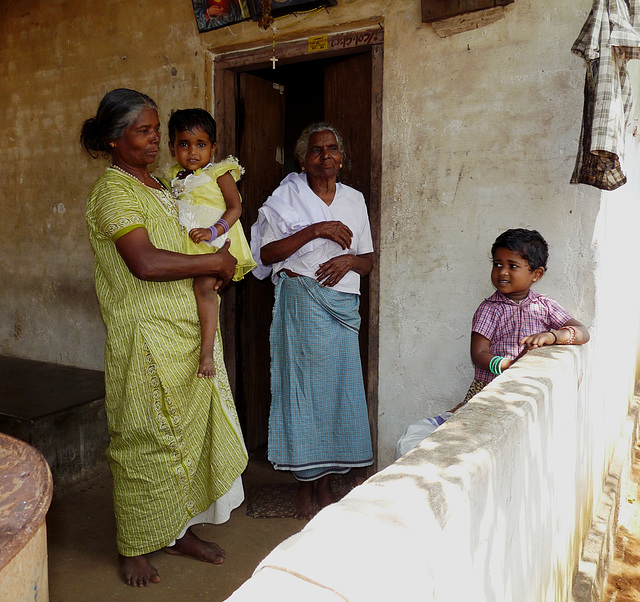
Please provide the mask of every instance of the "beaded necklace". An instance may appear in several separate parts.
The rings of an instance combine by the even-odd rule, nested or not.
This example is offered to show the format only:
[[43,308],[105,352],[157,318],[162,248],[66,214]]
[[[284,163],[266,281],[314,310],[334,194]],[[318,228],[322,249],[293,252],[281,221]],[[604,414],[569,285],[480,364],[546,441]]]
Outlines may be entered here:
[[162,206],[169,215],[177,220],[178,218],[178,209],[175,197],[155,176],[151,175],[152,178],[160,185],[160,189],[156,189],[144,183],[137,177],[114,164],[109,167],[135,180],[141,184],[152,193],[155,198],[159,201]]

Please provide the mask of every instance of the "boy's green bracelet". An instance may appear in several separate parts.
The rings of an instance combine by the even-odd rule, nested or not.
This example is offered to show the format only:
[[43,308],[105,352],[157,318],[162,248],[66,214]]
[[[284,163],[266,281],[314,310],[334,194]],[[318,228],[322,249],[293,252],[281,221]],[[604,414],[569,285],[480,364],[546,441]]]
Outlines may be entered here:
[[489,368],[490,372],[496,376],[502,374],[502,370],[501,365],[502,362],[505,358],[501,356],[494,356],[489,363]]

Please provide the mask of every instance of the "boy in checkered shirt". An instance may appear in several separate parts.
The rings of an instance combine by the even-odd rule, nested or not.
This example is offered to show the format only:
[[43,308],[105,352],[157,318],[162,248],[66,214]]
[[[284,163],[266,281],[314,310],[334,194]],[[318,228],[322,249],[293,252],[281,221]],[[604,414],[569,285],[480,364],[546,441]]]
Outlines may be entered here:
[[510,229],[499,235],[491,249],[493,260],[491,279],[496,292],[480,304],[473,317],[471,341],[471,355],[475,368],[475,377],[464,401],[456,409],[460,407],[529,350],[547,345],[582,345],[590,339],[589,330],[550,297],[532,292],[529,287],[542,278],[545,271],[548,257],[548,244],[536,230]]

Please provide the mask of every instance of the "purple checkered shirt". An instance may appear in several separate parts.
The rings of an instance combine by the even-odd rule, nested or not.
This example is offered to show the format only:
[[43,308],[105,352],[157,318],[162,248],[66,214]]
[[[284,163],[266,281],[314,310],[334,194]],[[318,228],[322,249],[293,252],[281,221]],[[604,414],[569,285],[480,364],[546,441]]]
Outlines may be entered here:
[[[490,340],[490,349],[492,354],[511,359],[516,358],[523,348],[518,342],[523,338],[541,332],[562,327],[572,316],[554,300],[549,297],[535,293],[530,290],[526,298],[518,304],[496,291],[493,295],[482,302],[476,311],[473,318],[472,331],[480,334]],[[491,382],[495,377],[490,371],[475,367],[475,378],[485,382]]]

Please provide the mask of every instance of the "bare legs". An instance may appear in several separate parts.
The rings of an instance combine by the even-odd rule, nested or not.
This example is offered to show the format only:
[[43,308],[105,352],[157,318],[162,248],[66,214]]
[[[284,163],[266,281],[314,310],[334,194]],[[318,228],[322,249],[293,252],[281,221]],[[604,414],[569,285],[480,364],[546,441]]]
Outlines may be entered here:
[[[224,562],[226,555],[224,550],[215,543],[202,540],[195,535],[189,528],[184,536],[178,540],[173,546],[163,548],[168,554],[190,555],[200,561],[218,565]],[[119,566],[124,579],[127,584],[136,587],[145,587],[152,583],[157,583],[161,580],[158,572],[146,555],[127,557],[119,555]]]
[[337,499],[331,487],[330,475],[325,475],[316,482],[316,499],[320,507],[323,508],[337,501]]
[[206,277],[199,277],[194,279],[194,288],[201,331],[201,346],[198,373],[198,377],[203,378],[212,378],[216,375],[213,357],[215,338],[218,322],[218,313],[219,309],[217,292],[213,288],[216,281],[214,278]]
[[294,518],[310,520],[316,513],[314,502],[314,498],[321,509],[337,501],[337,499],[331,487],[331,475],[326,475],[315,481],[309,481],[299,482],[298,489],[296,496],[294,510]]
[[295,500],[294,511],[294,517],[301,520],[305,519],[310,520],[315,515],[314,496],[315,482],[311,481],[299,482]]
[[127,584],[134,587],[145,587],[152,583],[159,583],[160,577],[156,568],[151,564],[146,555],[127,557],[119,555],[119,565],[122,576]]

